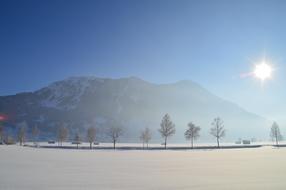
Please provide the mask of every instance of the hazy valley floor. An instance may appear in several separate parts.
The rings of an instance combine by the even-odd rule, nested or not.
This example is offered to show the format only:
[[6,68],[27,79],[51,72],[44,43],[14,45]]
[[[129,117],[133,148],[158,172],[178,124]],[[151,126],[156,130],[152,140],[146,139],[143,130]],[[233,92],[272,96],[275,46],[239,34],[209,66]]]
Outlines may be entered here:
[[286,173],[286,166],[285,162],[286,154],[286,148],[279,148],[265,147],[253,149],[215,150],[174,151],[170,150],[162,151],[140,151],[84,150],[42,149],[14,146],[0,146],[0,153],[1,157],[0,166],[0,190],[31,190],[46,189],[69,190],[89,190],[93,189],[102,190],[141,190],[152,189],[156,190],[193,189],[204,190],[215,189],[219,190],[224,189],[286,189],[286,183],[285,177]]

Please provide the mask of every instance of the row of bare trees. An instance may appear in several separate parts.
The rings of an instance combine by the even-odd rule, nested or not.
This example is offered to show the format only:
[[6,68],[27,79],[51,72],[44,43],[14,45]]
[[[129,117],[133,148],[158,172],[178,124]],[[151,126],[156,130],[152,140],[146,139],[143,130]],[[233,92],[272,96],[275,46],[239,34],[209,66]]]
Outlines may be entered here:
[[[175,124],[173,123],[169,114],[165,114],[162,119],[160,126],[158,130],[163,139],[163,144],[166,150],[167,146],[167,142],[170,137],[176,133]],[[216,140],[218,149],[220,146],[220,141],[225,135],[226,129],[225,131],[223,120],[218,117],[213,120],[211,124],[210,133]],[[191,148],[195,147],[194,146],[194,141],[198,139],[200,135],[201,128],[192,122],[187,124],[187,129],[184,134],[186,140],[191,141]],[[105,134],[111,139],[113,144],[113,148],[116,149],[116,144],[121,136],[125,133],[122,127],[109,127]],[[57,135],[57,141],[59,146],[62,146],[64,142],[68,139],[69,131],[66,125],[63,125],[58,128]],[[270,136],[274,142],[275,141],[277,146],[283,138],[278,125],[275,121],[271,127]],[[150,129],[146,127],[140,134],[139,138],[143,144],[143,150],[146,146],[147,149],[152,136],[152,133]],[[22,145],[26,140],[26,136],[27,122],[21,122],[18,127],[19,127],[17,136],[19,144]],[[95,127],[91,127],[87,129],[86,135],[86,139],[89,143],[91,150],[92,146],[96,139],[96,135],[97,131]],[[32,129],[31,133],[33,140],[35,144],[38,139],[40,132],[39,128],[35,125]],[[73,142],[78,147],[82,140],[80,133],[76,133],[74,137]],[[4,138],[4,131],[2,126],[0,124],[0,142],[3,142]]]
[[[167,142],[168,138],[175,134],[176,130],[175,129],[175,124],[171,120],[169,114],[165,114],[161,122],[159,131],[164,140],[163,146],[167,149]],[[211,124],[210,133],[216,140],[218,149],[220,146],[220,141],[225,135],[226,129],[225,131],[223,120],[218,117],[213,120]],[[194,123],[190,122],[187,129],[184,134],[186,139],[191,141],[191,148],[195,147],[194,146],[194,141],[198,139],[200,136],[201,127],[195,125]],[[112,126],[114,127],[109,127],[106,134],[112,141],[114,150],[116,148],[116,144],[121,136],[125,133],[122,127],[116,127]],[[270,138],[277,143],[275,144],[278,145],[278,142],[283,139],[278,125],[275,121],[271,128]],[[143,144],[143,149],[148,146],[152,136],[151,130],[147,126],[141,133],[139,137]],[[95,141],[96,137],[96,130],[93,126],[87,129],[87,140],[90,145],[90,149],[92,149],[92,145]],[[68,129],[65,127],[60,127],[58,133],[58,142],[62,147],[62,142],[67,140],[68,134]],[[81,138],[79,134],[80,133],[76,133],[74,141],[77,145],[80,144]],[[32,131],[33,138],[38,134],[38,130],[36,126],[35,126]],[[23,130],[20,130],[19,134],[23,134]]]
[[[174,134],[175,134],[175,124],[171,121],[170,117],[167,113],[163,118],[161,123],[161,127],[159,131],[161,135],[164,139],[164,144],[166,149],[167,143],[167,139]],[[224,127],[224,123],[222,119],[220,117],[216,117],[211,124],[212,126],[210,129],[210,133],[216,140],[218,149],[220,146],[220,141],[225,135],[226,131]],[[188,122],[188,127],[184,134],[186,139],[191,141],[191,148],[195,147],[194,146],[194,141],[198,139],[200,136],[201,127],[195,125],[194,123],[190,122],[189,124]],[[275,121],[272,125],[270,132],[270,137],[276,144],[277,147],[279,145],[279,141],[283,140],[283,137],[280,131],[280,129],[277,123]]]
[[[63,125],[58,129],[57,134],[57,136],[58,146],[62,146],[64,141],[65,142],[68,139],[69,131],[67,127]],[[96,129],[93,127],[89,127],[87,131],[87,138],[86,138],[90,145],[90,149],[92,149],[92,146],[95,141],[96,137]],[[77,146],[78,149],[80,142],[81,144],[82,139],[79,133],[77,132],[74,137],[73,141]]]
[[[175,134],[176,130],[175,129],[175,125],[171,120],[169,114],[165,114],[161,122],[161,127],[159,131],[164,141],[165,150],[167,147],[167,142],[168,138]],[[216,138],[218,149],[220,146],[220,139],[224,137],[225,135],[225,131],[223,121],[221,118],[218,117],[214,119],[212,123],[211,122],[212,127],[210,130],[210,134]],[[200,137],[200,133],[201,129],[200,127],[195,125],[194,123],[190,122],[189,124],[188,122],[188,127],[184,134],[186,139],[191,141],[191,148],[195,147],[194,146],[194,141]]]
[[[168,138],[175,134],[176,131],[175,126],[170,117],[169,114],[165,114],[162,119],[159,130],[158,130],[164,140],[163,144],[166,150]],[[212,124],[214,126],[212,127],[210,133],[216,137],[218,146],[219,148],[219,141],[225,134],[225,132],[222,120],[219,118],[215,118]],[[200,132],[201,128],[190,122],[186,131],[184,135],[186,139],[191,141],[191,147],[193,148],[194,144],[194,140],[200,137]],[[113,148],[116,149],[116,144],[121,136],[123,135],[124,131],[122,127],[113,127],[108,128],[106,134],[111,140],[113,144]],[[57,138],[58,146],[63,146],[63,142],[68,141],[69,131],[68,127],[64,123],[57,129]],[[19,144],[22,145],[26,141],[26,137],[27,123],[23,122],[18,125],[19,126],[17,137]],[[141,132],[139,137],[143,144],[143,149],[148,146],[152,136],[151,130],[148,128],[146,128]],[[87,129],[86,138],[89,143],[91,150],[92,146],[96,139],[96,132],[97,134],[96,128],[92,127]],[[39,128],[35,125],[32,129],[32,137],[35,144],[38,140],[40,132]],[[80,133],[76,133],[73,139],[73,143],[78,147],[82,140]],[[0,140],[3,141],[3,129],[4,128],[0,127]]]
[[[56,136],[58,144],[58,146],[62,146],[64,142],[68,140],[69,132],[69,131],[68,127],[64,124],[63,124],[58,128]],[[27,130],[28,126],[26,122],[23,122],[18,124],[17,140],[21,146],[22,146],[27,139]],[[110,127],[107,132],[106,134],[112,139],[113,147],[115,148],[116,143],[118,142],[119,138],[123,133],[123,129],[120,127]],[[89,143],[90,147],[91,148],[96,139],[96,129],[95,127],[91,127],[87,129],[87,131],[86,138]],[[5,139],[3,127],[4,126],[0,125],[0,142],[6,142],[6,144],[12,144],[14,143],[14,138],[8,136],[7,135]],[[40,131],[36,124],[31,130],[32,140],[35,144],[38,140],[38,139],[40,132]],[[77,145],[77,149],[82,140],[81,135],[77,132],[74,137],[73,139],[73,143]],[[9,142],[7,140],[8,138],[11,139]]]
[[[23,123],[18,124],[19,130],[18,128],[17,139],[20,145],[24,145],[23,144],[26,140],[26,134],[27,126],[26,122],[21,122]],[[1,124],[0,126],[0,141],[1,143],[5,142],[7,144],[13,144],[15,141],[13,137],[9,135],[4,133],[4,128]],[[36,138],[39,134],[39,130],[37,126],[34,126],[32,129],[32,133],[33,141],[34,141],[38,140]]]
[[[116,127],[112,126],[114,127],[109,127],[106,133],[106,134],[112,141],[114,150],[116,148],[116,144],[121,136],[123,135],[123,128],[119,127]],[[67,140],[69,131],[67,127],[63,126],[61,126],[58,130],[57,135],[58,145],[61,146],[62,146],[63,142],[64,142]],[[87,129],[87,131],[86,138],[90,146],[90,149],[92,149],[92,146],[96,139],[96,134],[97,132],[95,127],[91,127]],[[77,146],[81,143],[82,139],[79,133],[76,133],[74,138],[73,141]]]

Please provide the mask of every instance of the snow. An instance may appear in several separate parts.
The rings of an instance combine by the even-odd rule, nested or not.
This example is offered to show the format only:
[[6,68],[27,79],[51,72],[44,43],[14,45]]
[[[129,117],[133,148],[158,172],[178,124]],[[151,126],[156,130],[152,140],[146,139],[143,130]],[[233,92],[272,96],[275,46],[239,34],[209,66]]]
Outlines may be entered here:
[[[46,107],[53,108],[61,110],[70,110],[75,109],[78,103],[80,102],[81,98],[84,94],[90,87],[92,81],[95,81],[99,83],[103,83],[105,81],[102,79],[98,79],[95,77],[71,77],[62,81],[53,83],[47,87],[42,89],[36,93],[39,95],[43,94],[47,92],[50,92],[50,96],[40,102],[40,106]],[[66,97],[71,98],[69,104],[67,104],[63,103],[63,101]],[[95,90],[95,86],[93,86],[93,90]]]
[[[56,82],[43,89],[38,92],[40,95],[48,91],[51,92],[51,95],[41,102],[42,107],[46,107],[58,109],[70,110],[75,108],[77,103],[80,101],[80,97],[84,94],[87,88],[89,88],[90,82],[90,81],[95,79],[87,77],[86,78],[82,77],[71,77],[60,82]],[[71,101],[72,103],[73,104],[65,105],[61,105],[63,100],[67,97],[72,97]]]
[[203,150],[189,151],[124,151],[102,150],[78,150],[46,149],[23,147],[16,146],[0,146],[1,157],[0,168],[0,190],[35,190],[42,189],[71,190],[88,189],[121,190],[145,190],[149,189],[160,190],[171,190],[176,189],[180,190],[191,189],[205,190],[212,189],[218,190],[225,189],[285,189],[286,183],[284,179],[286,168],[284,162],[286,155],[286,148],[278,148],[266,147],[254,149],[244,149],[201,151]]

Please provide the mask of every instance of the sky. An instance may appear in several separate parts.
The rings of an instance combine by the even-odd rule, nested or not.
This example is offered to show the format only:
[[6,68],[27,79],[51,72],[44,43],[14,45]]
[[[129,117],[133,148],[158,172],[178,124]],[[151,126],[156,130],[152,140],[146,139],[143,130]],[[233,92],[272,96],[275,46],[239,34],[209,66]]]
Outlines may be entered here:
[[[113,0],[90,1],[60,0],[18,0],[0,0],[0,76],[2,81],[0,87],[0,95],[7,95],[27,91],[34,91],[55,81],[64,79],[71,76],[93,76],[114,78],[136,76],[148,81],[156,83],[168,83],[183,80],[191,80],[197,82],[213,93],[227,100],[234,102],[247,110],[277,121],[286,125],[286,107],[284,106],[286,94],[286,67],[285,63],[286,57],[286,1],[268,0],[214,1],[200,0]],[[275,69],[272,78],[264,83],[252,77],[240,77],[253,71],[254,65],[260,62],[265,56]]]

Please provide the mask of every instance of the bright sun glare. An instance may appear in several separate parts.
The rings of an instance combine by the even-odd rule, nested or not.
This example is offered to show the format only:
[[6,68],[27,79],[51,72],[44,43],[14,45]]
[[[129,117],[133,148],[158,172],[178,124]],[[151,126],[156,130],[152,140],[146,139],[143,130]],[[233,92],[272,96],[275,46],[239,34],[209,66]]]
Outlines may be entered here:
[[271,78],[272,72],[273,70],[271,66],[265,62],[263,62],[261,63],[256,65],[255,68],[254,73],[255,77],[256,77],[261,80],[264,81],[266,79],[267,79]]

